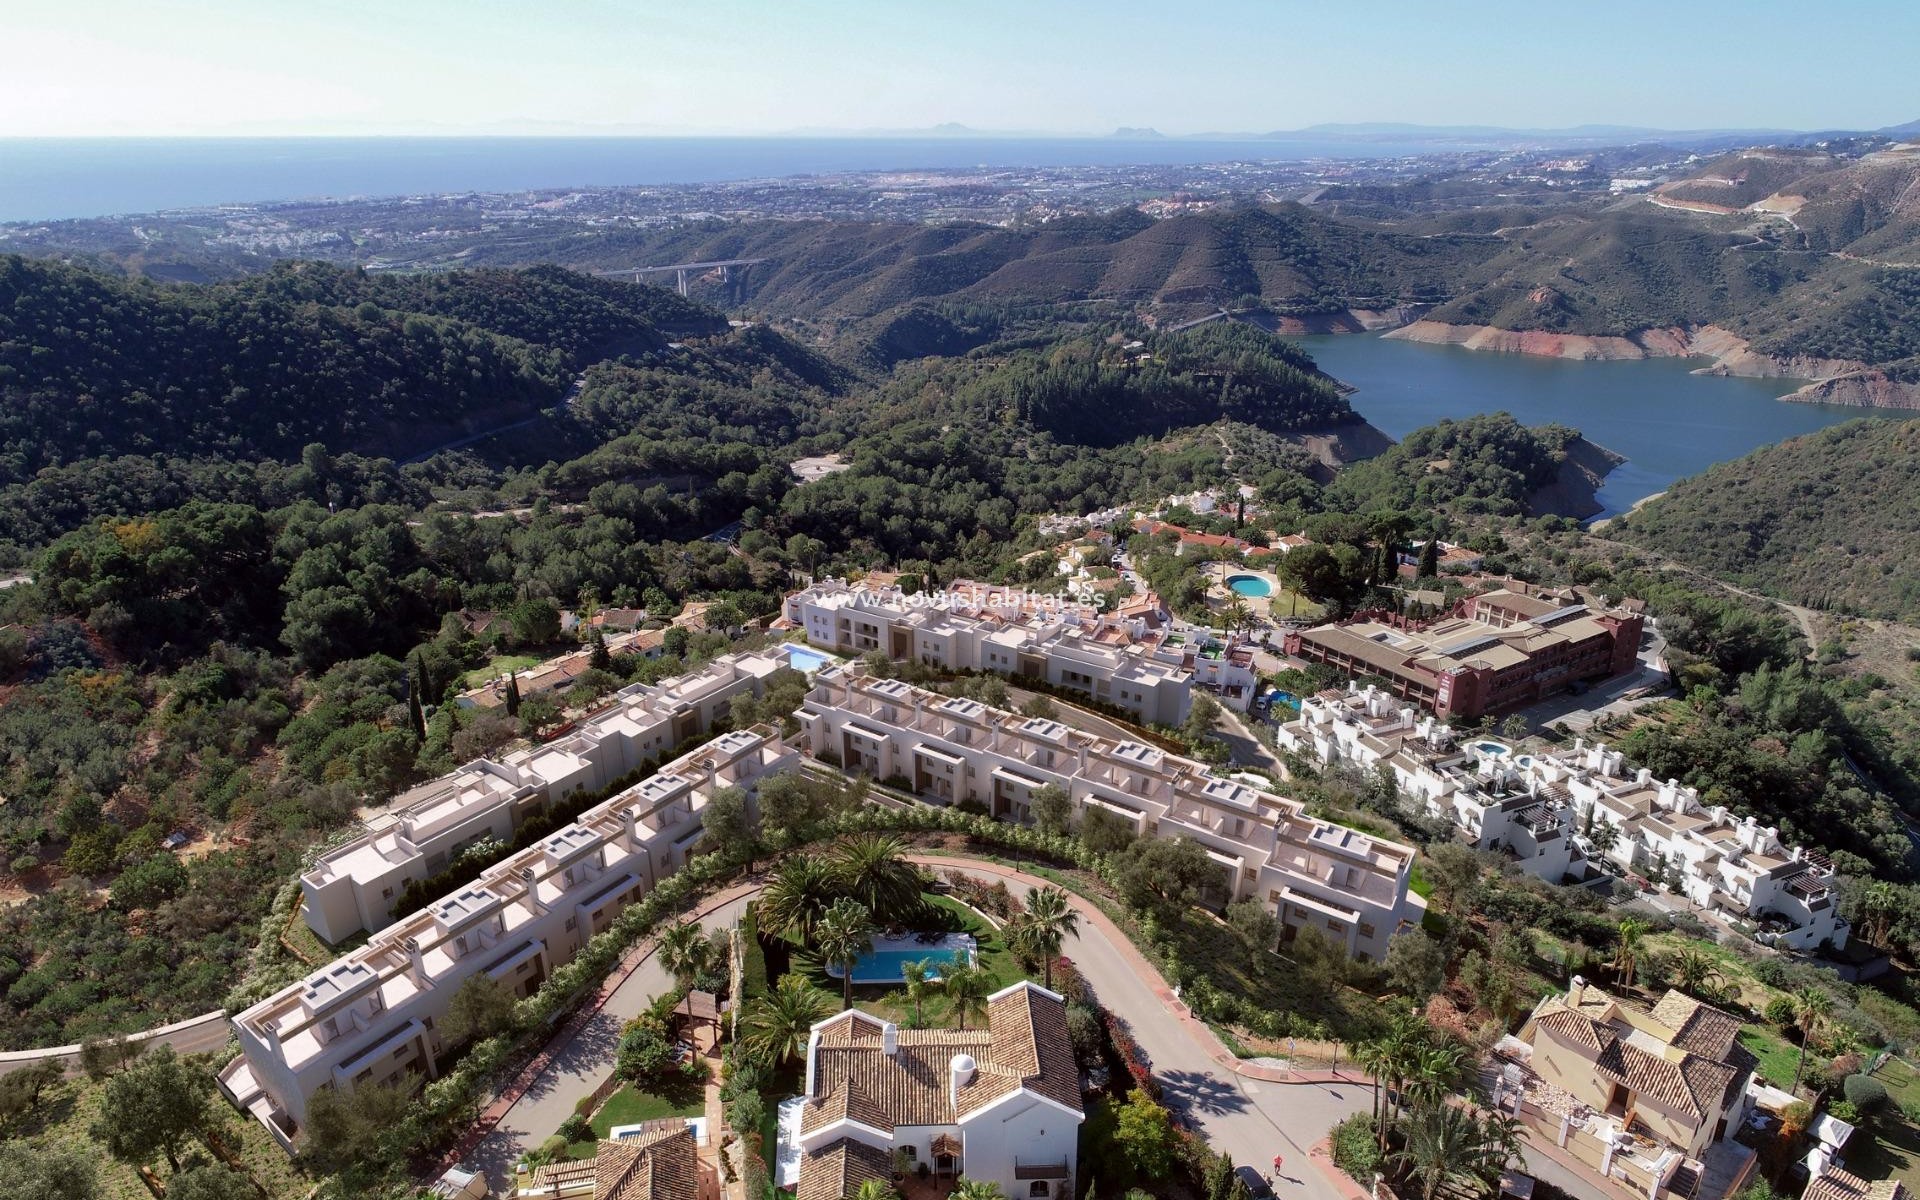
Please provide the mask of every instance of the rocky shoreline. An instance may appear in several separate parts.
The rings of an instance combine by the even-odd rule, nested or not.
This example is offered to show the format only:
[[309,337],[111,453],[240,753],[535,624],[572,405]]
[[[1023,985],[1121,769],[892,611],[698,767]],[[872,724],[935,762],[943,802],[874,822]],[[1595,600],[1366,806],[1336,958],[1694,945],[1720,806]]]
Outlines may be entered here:
[[1650,328],[1624,336],[1504,330],[1482,325],[1458,325],[1419,318],[1389,331],[1386,338],[1504,353],[1514,353],[1587,361],[1624,361],[1668,357],[1703,357],[1715,360],[1696,373],[1756,378],[1800,379],[1810,382],[1781,399],[1803,402],[1920,410],[1920,384],[1900,382],[1859,361],[1775,356],[1755,352],[1743,337],[1716,326]]

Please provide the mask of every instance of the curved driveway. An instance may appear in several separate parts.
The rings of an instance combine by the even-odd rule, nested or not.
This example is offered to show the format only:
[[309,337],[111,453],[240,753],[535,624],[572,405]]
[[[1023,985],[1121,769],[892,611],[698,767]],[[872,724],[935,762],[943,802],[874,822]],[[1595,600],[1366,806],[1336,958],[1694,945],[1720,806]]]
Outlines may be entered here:
[[[1150,1059],[1168,1105],[1188,1118],[1217,1150],[1266,1170],[1276,1153],[1285,1157],[1279,1193],[1319,1200],[1345,1200],[1307,1160],[1307,1152],[1338,1120],[1369,1105],[1371,1087],[1364,1082],[1280,1083],[1261,1081],[1238,1074],[1210,1030],[1187,1015],[1159,976],[1099,909],[1069,893],[1082,927],[1065,952],[1107,1008],[1124,1019]],[[559,1048],[529,1088],[508,1106],[496,1125],[463,1161],[504,1190],[518,1155],[539,1145],[612,1070],[622,1026],[670,986],[670,977],[653,959],[650,943],[637,965],[567,1045]],[[909,859],[936,869],[958,868],[985,881],[1003,880],[1020,896],[1046,881],[976,859],[914,854]],[[701,915],[703,925],[716,929],[735,923],[755,889],[734,889]]]

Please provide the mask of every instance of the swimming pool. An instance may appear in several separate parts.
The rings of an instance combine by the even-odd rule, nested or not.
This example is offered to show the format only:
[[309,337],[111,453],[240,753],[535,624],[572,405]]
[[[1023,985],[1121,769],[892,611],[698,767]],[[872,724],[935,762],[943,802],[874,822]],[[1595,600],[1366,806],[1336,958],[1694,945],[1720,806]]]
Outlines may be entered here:
[[1511,753],[1510,748],[1500,743],[1489,741],[1480,741],[1472,744],[1471,748],[1483,754],[1493,757],[1505,757]]
[[1252,598],[1264,598],[1272,595],[1272,585],[1266,580],[1258,576],[1241,574],[1230,576],[1227,580],[1227,584],[1230,589],[1241,596]]
[[[912,936],[897,939],[875,938],[873,950],[856,960],[852,972],[852,981],[857,984],[889,984],[903,982],[905,965],[918,961],[928,961],[930,965],[928,979],[937,980],[943,976],[944,970],[956,964],[972,965],[975,954],[975,940],[968,934],[948,934],[937,943],[923,944]],[[829,966],[826,972],[837,979],[842,974],[837,967]]]
[[829,657],[807,647],[790,644],[784,649],[792,667],[806,674],[811,674],[830,663]]

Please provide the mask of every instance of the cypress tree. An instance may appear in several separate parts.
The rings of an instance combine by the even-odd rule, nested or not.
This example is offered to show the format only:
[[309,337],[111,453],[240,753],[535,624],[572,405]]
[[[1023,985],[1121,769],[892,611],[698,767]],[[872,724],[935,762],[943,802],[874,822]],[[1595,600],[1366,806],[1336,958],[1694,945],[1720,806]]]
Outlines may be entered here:
[[517,677],[510,673],[505,698],[506,710],[509,716],[517,716],[519,711],[521,697],[517,685]]
[[428,670],[422,654],[417,651],[413,657],[414,673],[414,690],[420,704],[424,705],[431,692]]
[[602,630],[595,626],[590,633],[590,646],[589,664],[592,669],[609,670],[612,666],[612,659]]
[[1418,574],[1422,577],[1438,577],[1438,537],[1430,537],[1423,547],[1419,561]]
[[409,694],[409,711],[417,742],[424,745],[427,735],[425,718],[418,691]]

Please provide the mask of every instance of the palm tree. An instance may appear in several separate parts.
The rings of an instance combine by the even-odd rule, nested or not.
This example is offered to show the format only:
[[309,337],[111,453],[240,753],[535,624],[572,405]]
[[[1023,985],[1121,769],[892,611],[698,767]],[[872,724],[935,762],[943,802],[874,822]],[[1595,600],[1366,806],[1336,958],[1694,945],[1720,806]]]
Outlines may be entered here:
[[967,1030],[969,1017],[977,1014],[984,1017],[991,988],[991,981],[982,968],[956,963],[943,970],[941,981],[943,990],[949,1000],[960,1029]]
[[1860,894],[1858,904],[1859,914],[1867,925],[1866,940],[1873,945],[1884,947],[1892,923],[1903,907],[1901,893],[1895,885],[1885,881],[1876,881],[1865,887]]
[[1596,823],[1587,835],[1597,854],[1606,855],[1618,841],[1619,835],[1618,827],[1612,822],[1601,820]]
[[757,1001],[745,1012],[743,1046],[754,1059],[771,1067],[795,1060],[805,1053],[813,1025],[834,1013],[830,996],[811,985],[803,975],[789,974],[781,977],[769,995]]
[[902,976],[908,1001],[913,1005],[913,1025],[919,1028],[922,1024],[922,1005],[930,985],[930,976],[935,962],[931,958],[905,962],[902,966]]
[[1696,947],[1687,946],[1676,952],[1668,965],[1678,989],[1697,998],[1704,998],[1711,992],[1716,992],[1724,977],[1711,957]]
[[1612,966],[1617,980],[1623,989],[1631,989],[1634,975],[1647,927],[1644,923],[1634,918],[1625,918],[1618,924],[1616,948]]
[[1373,1081],[1372,1116],[1377,1132],[1384,1123],[1382,1083],[1390,1067],[1389,1059],[1390,1049],[1385,1039],[1372,1039],[1358,1044],[1354,1047],[1352,1056],[1357,1065],[1369,1075]]
[[959,1179],[950,1194],[950,1200],[1005,1200],[1004,1193],[998,1184],[993,1182],[968,1178]]
[[1465,1048],[1457,1042],[1441,1041],[1419,1047],[1412,1060],[1412,1068],[1408,1076],[1408,1090],[1410,1098],[1417,1103],[1438,1103],[1464,1075],[1468,1059]]
[[797,856],[783,861],[774,873],[759,902],[757,910],[761,927],[766,932],[799,944],[811,943],[814,927],[833,902],[838,892],[834,873],[827,863],[815,857]]
[[880,1180],[869,1179],[862,1182],[859,1187],[853,1194],[853,1200],[899,1200],[899,1195],[890,1183]]
[[840,892],[861,902],[877,920],[889,921],[908,916],[920,903],[921,879],[918,870],[903,857],[904,845],[899,838],[888,835],[867,834],[845,838],[834,847],[828,859]]
[[1406,1168],[1421,1185],[1426,1200],[1432,1200],[1444,1184],[1459,1184],[1477,1192],[1484,1191],[1490,1173],[1495,1179],[1507,1160],[1506,1134],[1481,1122],[1472,1112],[1443,1102],[1416,1108],[1405,1125],[1405,1144],[1388,1157]]
[[1823,1021],[1831,1014],[1833,1007],[1833,997],[1825,991],[1811,986],[1804,986],[1793,997],[1801,1038],[1793,1082],[1788,1092],[1795,1092],[1801,1079],[1808,1045]]
[[1380,1065],[1386,1077],[1387,1092],[1383,1102],[1382,1114],[1376,1128],[1380,1149],[1384,1152],[1390,1127],[1397,1119],[1401,1094],[1407,1080],[1417,1068],[1420,1051],[1428,1044],[1428,1031],[1422,1020],[1410,1013],[1400,1013],[1392,1019],[1386,1032],[1377,1043],[1381,1056]]
[[1060,955],[1065,938],[1079,936],[1079,916],[1062,888],[1047,885],[1034,891],[1028,896],[1026,918],[1032,943],[1042,959],[1044,986],[1052,990],[1052,968],[1054,959]]
[[858,960],[872,950],[872,937],[874,930],[869,909],[859,901],[844,897],[835,902],[817,922],[814,929],[814,944],[826,966],[839,968],[843,987],[843,1009],[851,1007],[852,972]]
[[687,921],[673,925],[661,935],[657,949],[662,964],[681,988],[689,987],[694,979],[710,967],[713,960],[713,948],[704,931],[697,922]]

